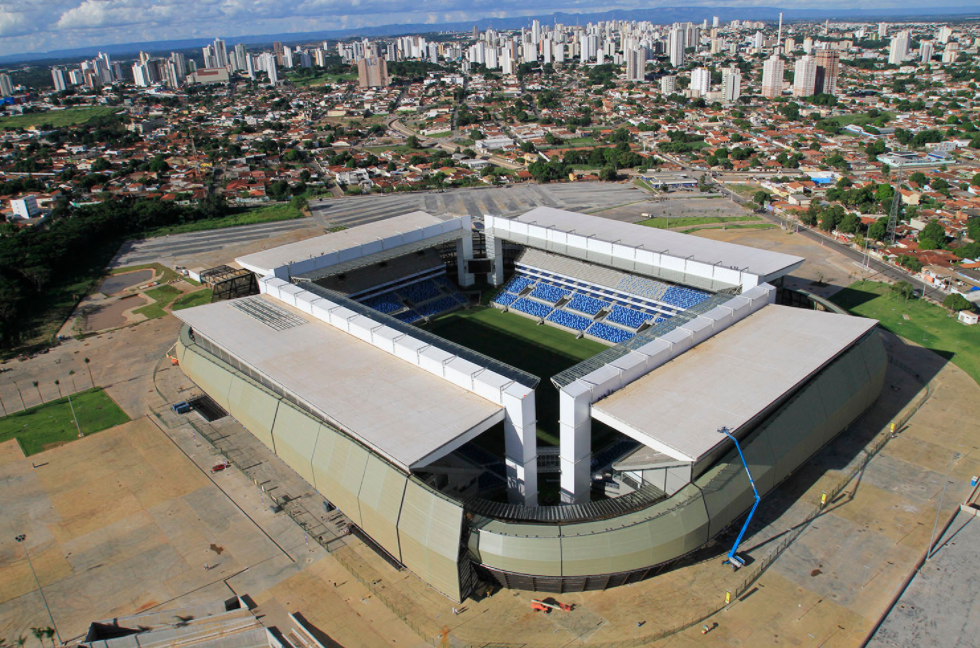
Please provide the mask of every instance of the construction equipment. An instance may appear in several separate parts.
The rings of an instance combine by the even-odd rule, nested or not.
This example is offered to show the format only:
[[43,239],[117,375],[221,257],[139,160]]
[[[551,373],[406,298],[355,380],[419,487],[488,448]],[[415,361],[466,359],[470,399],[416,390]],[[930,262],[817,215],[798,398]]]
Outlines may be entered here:
[[534,612],[541,611],[548,613],[552,610],[560,610],[569,612],[573,609],[572,605],[560,603],[556,601],[552,603],[542,600],[532,598],[531,607]]
[[727,427],[723,427],[717,431],[726,435],[733,441],[743,464],[751,487],[753,491],[755,501],[737,538],[733,546],[723,564],[731,564],[734,572],[745,565],[745,561],[737,555],[737,550],[761,499],[756,487],[747,463],[742,452],[738,442],[729,431]]

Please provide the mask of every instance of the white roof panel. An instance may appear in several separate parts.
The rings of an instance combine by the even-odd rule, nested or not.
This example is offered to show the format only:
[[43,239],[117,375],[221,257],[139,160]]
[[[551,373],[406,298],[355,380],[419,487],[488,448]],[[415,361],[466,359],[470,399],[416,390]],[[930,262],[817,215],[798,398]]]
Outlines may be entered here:
[[725,426],[734,432],[807,379],[877,324],[874,320],[782,306],[768,305],[752,315],[694,347],[629,385],[592,405],[593,416],[652,448],[680,460],[696,461],[726,439],[716,431]]
[[504,416],[502,407],[453,384],[391,354],[272,298],[261,296],[246,299],[259,299],[267,305],[303,319],[306,323],[277,331],[232,305],[238,300],[226,301],[178,311],[176,315],[196,331],[325,414],[351,434],[407,472],[452,451]]
[[513,219],[519,222],[550,228],[580,237],[608,242],[652,252],[667,252],[672,257],[683,259],[690,258],[707,264],[739,269],[760,277],[765,281],[779,277],[803,262],[802,258],[785,254],[659,229],[548,207],[538,207]]
[[[394,236],[436,225],[441,225],[444,221],[425,212],[417,211],[406,214],[374,222],[250,254],[235,260],[244,267],[264,269],[267,275],[277,268],[320,257],[345,250],[352,250]],[[313,271],[313,266],[302,271]]]

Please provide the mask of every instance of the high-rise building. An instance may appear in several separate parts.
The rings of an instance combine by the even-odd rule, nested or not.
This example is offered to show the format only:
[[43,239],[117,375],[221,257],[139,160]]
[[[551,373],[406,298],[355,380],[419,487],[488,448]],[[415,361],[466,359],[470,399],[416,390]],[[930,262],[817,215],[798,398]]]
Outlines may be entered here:
[[67,84],[63,68],[56,67],[51,70],[54,87],[55,92],[61,92],[67,90]]
[[676,90],[676,83],[677,77],[674,75],[669,75],[661,77],[660,82],[661,94],[668,95],[674,93]]
[[626,81],[644,81],[646,69],[646,53],[645,48],[641,47],[630,48],[626,53]]
[[794,96],[805,97],[814,95],[816,80],[816,60],[811,55],[806,55],[796,60],[794,72],[793,91]]
[[937,40],[942,44],[947,44],[950,40],[952,36],[952,29],[948,26],[944,26],[939,29],[937,36]]
[[[283,46],[281,42],[273,42],[273,53],[276,59],[277,64],[282,64]],[[338,47],[342,47],[342,44],[338,43]]]
[[821,49],[817,51],[815,56],[816,68],[816,72],[814,94],[823,94],[838,95],[838,90],[837,86],[840,66],[840,55],[838,50]]
[[239,43],[234,47],[236,70],[244,70],[247,53],[247,49],[244,43]]
[[888,27],[887,23],[882,22],[878,24],[878,37],[884,39],[887,35],[887,31]]
[[787,52],[787,53],[791,52],[795,49],[796,43],[795,39],[791,37],[785,39],[783,51]]
[[358,79],[360,88],[379,87],[387,87],[389,83],[386,60],[380,57],[365,58],[358,61]]
[[945,45],[942,57],[942,61],[944,64],[949,63],[956,63],[959,53],[959,45],[955,42],[950,42]]
[[813,50],[813,45],[814,43],[812,38],[808,36],[804,39],[802,47],[805,54],[810,54]]
[[283,48],[282,60],[282,64],[284,68],[291,69],[294,67],[294,57],[292,48],[287,46]]
[[678,69],[683,66],[685,61],[686,37],[686,29],[679,27],[675,27],[669,32],[668,51],[671,65]]
[[279,78],[278,77],[278,65],[275,56],[269,56],[267,63],[266,72],[267,72],[270,84],[274,86],[278,85]]
[[920,62],[923,64],[928,64],[931,60],[935,53],[932,41],[922,41],[920,48]]
[[692,71],[691,76],[690,88],[692,92],[692,95],[702,97],[708,94],[710,90],[711,76],[710,71],[703,67],[699,67]]
[[210,45],[202,48],[203,60],[203,68],[213,68],[218,67],[213,45]]
[[226,67],[229,63],[226,45],[225,41],[220,39],[215,39],[213,47],[216,65],[213,67]]
[[762,96],[768,98],[775,98],[780,96],[782,92],[784,71],[784,64],[778,55],[774,55],[765,61],[763,68],[763,75],[761,91]]
[[909,44],[909,31],[902,31],[895,35],[891,41],[889,53],[889,64],[896,65],[901,65],[908,58]]
[[719,26],[719,17],[717,16],[713,16],[712,21],[712,27],[714,28],[718,28]]
[[0,73],[0,97],[8,97],[13,96],[14,93],[13,89],[13,85],[9,75],[5,73]]
[[736,67],[731,67],[724,70],[722,76],[722,98],[724,102],[733,103],[739,99],[741,91],[741,81],[742,79],[740,70]]

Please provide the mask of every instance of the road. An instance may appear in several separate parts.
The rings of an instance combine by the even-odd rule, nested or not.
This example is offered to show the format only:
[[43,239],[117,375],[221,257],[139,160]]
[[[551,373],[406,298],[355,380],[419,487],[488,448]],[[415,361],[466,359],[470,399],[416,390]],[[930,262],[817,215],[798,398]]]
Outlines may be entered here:
[[[924,296],[941,303],[946,294],[932,286],[921,281],[893,265],[878,260],[832,238],[811,229],[795,221],[791,221],[766,211],[762,216],[772,222],[787,228],[796,230],[800,234],[826,247],[830,247],[841,254],[876,271],[882,275],[893,281],[907,281]],[[740,204],[745,204],[750,202],[723,185],[716,182],[722,193],[727,195]]]

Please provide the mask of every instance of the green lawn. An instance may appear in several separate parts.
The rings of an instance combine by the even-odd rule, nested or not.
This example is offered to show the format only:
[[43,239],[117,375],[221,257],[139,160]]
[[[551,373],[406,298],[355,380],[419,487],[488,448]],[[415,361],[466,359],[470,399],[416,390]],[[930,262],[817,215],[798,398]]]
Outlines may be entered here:
[[535,375],[541,379],[536,394],[539,439],[548,445],[558,445],[559,419],[558,392],[549,380],[552,376],[606,349],[605,345],[584,338],[578,339],[572,334],[554,327],[545,325],[538,326],[533,320],[490,307],[479,307],[469,311],[457,311],[434,321],[429,328],[435,334]]
[[[724,229],[728,230],[733,229],[773,229],[779,226],[772,223],[746,223],[742,224],[723,224]],[[720,227],[703,227],[701,228],[693,228],[681,230],[676,230],[682,233],[688,234],[703,231],[720,229]]]
[[245,210],[231,214],[222,218],[196,221],[170,226],[160,227],[146,234],[146,238],[191,232],[211,230],[231,227],[296,219],[305,217],[302,213],[290,204],[286,203],[249,208]]
[[109,275],[117,275],[140,270],[151,269],[158,273],[162,274],[157,280],[163,283],[167,283],[181,277],[177,272],[159,263],[150,263],[116,268],[110,271]]
[[442,131],[444,132],[439,132],[428,135],[425,137],[432,138],[443,138],[448,137],[452,135],[452,131]]
[[212,289],[205,289],[184,295],[173,302],[172,310],[174,311],[206,304],[211,302],[212,294]]
[[[101,388],[95,388],[72,395],[70,406],[67,398],[59,399],[0,418],[0,443],[15,437],[26,456],[32,455],[78,438],[78,427],[86,436],[126,422],[131,420]],[[72,414],[72,405],[79,424],[77,429]]]
[[639,225],[661,229],[666,229],[669,223],[676,227],[724,223],[731,223],[749,221],[756,221],[760,218],[752,216],[714,216],[712,217],[677,217],[669,219],[665,217],[656,217],[640,221]]
[[422,152],[428,150],[423,148],[413,148],[403,144],[399,145],[392,144],[392,145],[365,147],[363,150],[376,154],[388,152],[395,154],[401,154],[418,152]]
[[878,320],[885,329],[931,350],[951,361],[980,383],[980,331],[975,327],[969,327],[961,324],[943,308],[921,300],[906,301],[890,292],[888,284],[870,281],[859,281],[831,297],[831,301],[846,309],[854,314]]
[[149,319],[162,317],[166,314],[165,307],[171,303],[180,292],[177,288],[169,285],[164,285],[151,289],[145,292],[146,295],[155,300],[154,303],[147,305],[135,310],[134,312],[145,316]]
[[117,112],[120,108],[105,106],[94,106],[96,107],[72,108],[44,113],[28,114],[4,117],[0,118],[0,129],[15,128],[26,128],[37,125],[49,125],[53,127],[61,127],[84,123],[94,118],[109,115]]

